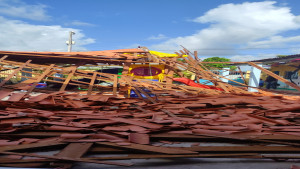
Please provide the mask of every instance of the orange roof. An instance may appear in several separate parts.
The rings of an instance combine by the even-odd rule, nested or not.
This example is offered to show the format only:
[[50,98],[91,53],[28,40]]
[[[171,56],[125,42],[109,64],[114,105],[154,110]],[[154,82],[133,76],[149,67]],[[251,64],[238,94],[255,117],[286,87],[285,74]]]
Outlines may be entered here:
[[10,56],[5,59],[6,60],[16,61],[19,62],[24,62],[28,60],[32,60],[32,63],[44,64],[46,63],[50,64],[51,63],[70,63],[68,64],[75,63],[85,63],[94,64],[97,62],[107,62],[107,59],[114,59],[110,61],[121,59],[124,61],[134,59],[138,56],[134,55],[130,55],[129,53],[143,53],[147,52],[141,49],[119,49],[117,50],[113,50],[95,51],[73,52],[38,52],[16,51],[0,51],[0,57],[6,55]]
[[81,55],[98,56],[110,56],[114,53],[144,53],[145,51],[140,49],[136,49],[135,48],[131,49],[121,49],[113,50],[95,51],[90,51],[72,52],[39,52],[33,51],[35,52],[21,51],[0,51],[0,54],[26,54],[43,55]]

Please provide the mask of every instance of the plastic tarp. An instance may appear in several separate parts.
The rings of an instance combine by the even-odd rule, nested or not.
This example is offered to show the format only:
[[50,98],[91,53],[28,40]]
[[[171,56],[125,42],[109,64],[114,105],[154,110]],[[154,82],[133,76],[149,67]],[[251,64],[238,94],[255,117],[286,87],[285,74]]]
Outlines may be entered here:
[[212,89],[221,91],[225,91],[223,89],[215,87],[216,86],[210,86],[197,83],[196,84],[193,80],[186,78],[173,78],[173,81],[175,81],[183,83],[189,86],[201,88]]

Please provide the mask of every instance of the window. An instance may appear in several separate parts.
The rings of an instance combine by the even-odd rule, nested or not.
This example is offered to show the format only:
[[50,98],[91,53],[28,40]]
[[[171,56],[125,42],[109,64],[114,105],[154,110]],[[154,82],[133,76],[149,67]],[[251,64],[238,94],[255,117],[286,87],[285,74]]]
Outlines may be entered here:
[[294,72],[290,71],[286,71],[284,77],[286,79],[298,79],[298,72],[297,72],[293,74],[292,73]]
[[279,75],[279,71],[273,71],[274,74]]

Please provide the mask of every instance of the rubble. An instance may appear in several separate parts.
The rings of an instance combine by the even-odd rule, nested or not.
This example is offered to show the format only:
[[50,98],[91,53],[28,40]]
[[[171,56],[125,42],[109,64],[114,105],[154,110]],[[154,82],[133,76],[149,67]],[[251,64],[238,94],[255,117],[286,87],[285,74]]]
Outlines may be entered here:
[[[182,51],[178,56],[188,55],[185,63],[178,62],[173,58],[160,58],[144,50],[120,50],[89,53],[37,53],[0,52],[12,56],[12,60],[7,60],[11,56],[5,56],[0,59],[1,67],[13,71],[10,75],[0,72],[6,76],[0,84],[2,88],[0,92],[0,155],[0,166],[19,167],[52,167],[71,168],[77,162],[95,163],[109,165],[130,166],[135,164],[120,162],[114,160],[161,158],[225,158],[286,159],[300,159],[300,153],[299,97],[276,94],[259,89],[254,93],[247,90],[248,86],[243,84],[239,87],[223,83],[218,75],[206,70],[196,57],[192,58],[187,51]],[[90,63],[97,61],[113,63],[118,62],[124,65],[123,75],[78,70],[79,64],[65,67],[52,63],[48,65],[37,65],[44,59],[51,60],[51,57],[76,63],[86,60]],[[162,63],[167,67],[165,80],[161,82],[135,78],[126,73],[129,61],[143,63],[147,62]],[[199,77],[212,81],[219,90],[211,88],[202,88],[173,84],[172,75],[175,71],[180,75],[180,66],[196,73]],[[29,79],[19,84],[7,84],[12,77],[25,70],[23,68],[34,69],[33,76],[25,76]],[[40,81],[50,82],[61,85],[50,90],[35,88]],[[207,142],[212,143],[220,142],[232,144],[220,146],[205,146]],[[99,85],[96,80],[112,82],[112,86]],[[137,94],[138,98],[128,98],[130,88]],[[20,56],[25,56],[32,59],[33,65],[29,59],[23,62],[17,61]],[[79,86],[87,91],[68,89],[70,85]],[[90,79],[89,82],[79,81],[78,77]],[[104,54],[110,58],[94,57]],[[58,73],[66,75],[62,77],[53,76]],[[47,151],[47,155],[40,154],[41,151]],[[249,64],[257,67],[255,63]]]

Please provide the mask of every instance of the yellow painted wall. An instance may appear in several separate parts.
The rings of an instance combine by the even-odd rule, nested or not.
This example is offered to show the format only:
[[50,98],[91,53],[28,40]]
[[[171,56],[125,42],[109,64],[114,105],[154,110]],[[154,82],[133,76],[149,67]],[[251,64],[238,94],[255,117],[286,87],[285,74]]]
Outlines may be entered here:
[[[271,66],[270,72],[271,70],[272,72],[275,71],[279,71],[279,76],[284,77],[286,71],[293,71],[297,68],[289,66],[285,64],[281,64],[283,65]],[[300,71],[298,71],[298,74],[300,74]]]

